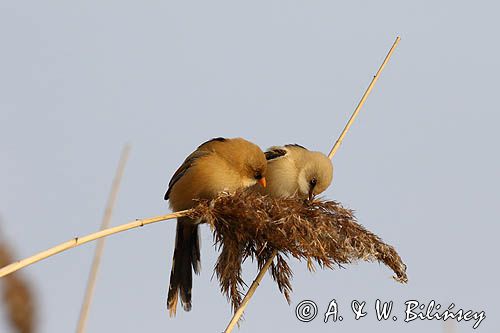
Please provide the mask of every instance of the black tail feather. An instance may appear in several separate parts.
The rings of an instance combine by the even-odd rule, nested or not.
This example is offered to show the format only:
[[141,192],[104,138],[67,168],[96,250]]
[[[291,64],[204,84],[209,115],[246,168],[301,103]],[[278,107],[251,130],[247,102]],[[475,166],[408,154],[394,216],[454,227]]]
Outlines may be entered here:
[[170,311],[170,315],[175,315],[178,298],[180,295],[181,303],[185,311],[191,311],[192,270],[198,274],[200,270],[200,247],[198,225],[192,220],[185,217],[178,218],[175,246],[167,301],[167,307]]

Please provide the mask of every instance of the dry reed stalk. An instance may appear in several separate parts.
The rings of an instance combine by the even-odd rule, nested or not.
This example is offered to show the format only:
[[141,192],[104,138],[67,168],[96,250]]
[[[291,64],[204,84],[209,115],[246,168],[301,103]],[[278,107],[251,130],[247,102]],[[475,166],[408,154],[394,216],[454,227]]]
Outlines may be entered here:
[[[6,307],[7,311],[7,315],[12,328],[17,332],[22,333],[29,333],[34,332],[35,313],[35,309],[32,290],[29,284],[28,284],[19,273],[17,274],[13,274],[2,280],[3,284],[2,300]],[[7,264],[12,261],[12,257],[10,249],[7,243],[2,239],[0,242],[0,265],[2,266]]]
[[[95,285],[105,243],[105,238],[100,238],[97,243],[90,271],[88,278],[87,285],[81,309],[76,332],[79,333],[84,333],[89,311],[91,305],[95,287]],[[114,177],[101,224],[100,230],[103,230],[109,227],[114,207],[126,164],[130,151],[131,146],[127,144],[123,147],[117,169]]]
[[[331,160],[340,146],[345,136],[365,102],[377,80],[378,80],[379,76],[390,59],[400,40],[398,35],[395,41],[390,49],[381,65],[369,85],[353,113],[347,123],[341,134],[335,143],[328,155]],[[278,253],[277,251],[274,251],[272,257],[271,255],[253,282],[238,309],[234,312],[233,316],[225,330],[224,333],[230,333],[243,313],[249,301],[263,277],[262,270],[266,271],[270,267],[272,262]]]
[[145,219],[141,219],[114,227],[103,230],[81,237],[77,237],[43,251],[24,259],[10,264],[1,268],[0,271],[0,277],[2,277],[12,273],[20,269],[64,251],[107,236],[135,228],[162,221],[168,220],[187,215],[192,211],[188,210],[185,210],[163,215],[161,215]]
[[400,41],[400,37],[398,36],[387,54],[383,62],[364,93],[356,108],[347,123],[341,134],[335,143],[328,155],[331,160],[335,154],[340,146],[340,145],[344,138],[365,102],[370,93],[378,79],[381,73],[390,59],[392,55]]
[[271,256],[272,260],[267,260],[266,262],[257,275],[244,298],[241,302],[240,306],[236,310],[232,318],[225,330],[227,331],[236,325],[243,314],[247,304],[250,300],[252,295],[260,284],[260,282],[268,269],[271,265],[273,261],[272,259],[278,255],[278,251],[274,250]]

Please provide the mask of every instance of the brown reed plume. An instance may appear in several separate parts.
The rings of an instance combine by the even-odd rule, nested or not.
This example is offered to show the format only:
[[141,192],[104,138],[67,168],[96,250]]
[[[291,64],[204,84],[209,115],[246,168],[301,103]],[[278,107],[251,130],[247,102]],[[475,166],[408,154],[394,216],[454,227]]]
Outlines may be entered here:
[[[31,333],[35,331],[34,325],[35,323],[35,310],[33,293],[31,288],[27,281],[23,278],[21,274],[17,273],[8,276],[1,280],[2,284],[2,301],[5,306],[8,319],[13,330],[19,333]],[[4,266],[12,261],[12,256],[10,247],[6,242],[3,237],[0,237],[0,266]]]
[[[394,271],[396,281],[407,282],[406,267],[393,247],[382,242],[381,239],[357,223],[352,211],[344,208],[338,203],[333,201],[317,200],[310,202],[295,198],[283,199],[272,198],[248,191],[241,191],[232,195],[224,194],[211,201],[202,201],[193,209],[137,221],[104,230],[63,243],[33,256],[7,266],[1,269],[4,282],[15,275],[8,275],[23,267],[63,251],[106,236],[157,222],[182,216],[189,216],[194,219],[199,218],[213,227],[215,240],[221,250],[215,269],[223,293],[227,296],[235,310],[240,304],[243,281],[241,277],[241,264],[246,258],[256,259],[261,269],[258,278],[259,282],[269,266],[273,277],[288,301],[292,289],[290,280],[292,273],[285,259],[291,256],[306,262],[308,268],[312,270],[314,260],[321,268],[333,268],[338,265],[346,264],[361,260],[382,262]],[[1,265],[11,261],[5,258]],[[276,263],[270,260],[276,256]]]
[[[373,88],[383,70],[390,59],[400,40],[398,35],[381,65],[366,90],[343,130],[328,155],[331,160],[338,150],[345,136],[349,130]],[[245,296],[241,304],[234,313],[224,332],[225,333],[230,333],[242,315],[248,303],[263,277],[265,273],[273,263],[274,258],[278,256],[278,251],[274,250],[265,263],[266,264],[258,263],[262,266],[259,273],[252,283]],[[271,272],[274,278],[276,276],[273,269]],[[278,258],[279,262],[283,262],[282,258]]]
[[321,268],[330,268],[359,261],[377,261],[385,264],[394,271],[396,280],[403,283],[407,282],[406,267],[393,247],[384,243],[380,238],[357,223],[352,211],[343,207],[335,201],[315,200],[311,202],[295,198],[272,198],[249,191],[240,191],[232,195],[223,195],[211,201],[201,201],[190,215],[196,218],[201,218],[213,227],[213,236],[221,251],[214,269],[220,283],[221,291],[229,298],[234,311],[240,306],[243,282],[241,275],[241,264],[248,258],[257,260],[260,268],[278,252],[276,261],[271,264],[271,274],[287,301],[290,302],[291,282],[292,272],[286,260],[290,256],[306,262],[309,269],[313,269],[312,263],[316,262]]

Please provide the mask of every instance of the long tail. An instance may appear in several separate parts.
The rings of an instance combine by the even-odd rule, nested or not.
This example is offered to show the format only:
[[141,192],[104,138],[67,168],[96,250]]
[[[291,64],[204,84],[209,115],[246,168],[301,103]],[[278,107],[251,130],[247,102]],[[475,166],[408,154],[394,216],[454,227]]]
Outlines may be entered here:
[[190,311],[192,306],[191,301],[192,277],[192,269],[197,275],[201,269],[200,256],[200,247],[198,225],[194,220],[184,217],[179,217],[177,223],[176,238],[170,280],[167,302],[167,306],[170,316],[175,316],[177,307],[178,297],[180,293],[181,304],[185,311]]

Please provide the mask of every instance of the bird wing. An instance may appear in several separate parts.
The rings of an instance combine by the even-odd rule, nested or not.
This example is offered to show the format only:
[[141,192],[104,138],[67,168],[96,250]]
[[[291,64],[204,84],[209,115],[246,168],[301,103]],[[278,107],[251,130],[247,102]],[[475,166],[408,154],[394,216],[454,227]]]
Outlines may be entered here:
[[203,143],[192,153],[185,159],[183,163],[176,171],[169,182],[167,191],[165,194],[164,199],[167,200],[169,199],[170,193],[173,187],[186,173],[193,164],[200,158],[208,155],[213,152],[213,145],[219,142],[223,142],[227,139],[220,137],[217,138],[214,138]]
[[271,147],[264,153],[267,161],[270,161],[283,157],[284,155],[285,157],[288,152],[286,148],[277,146],[272,146],[274,147]]
[[283,146],[275,146],[271,147],[265,152],[266,160],[269,162],[280,158],[285,157],[290,154],[290,151],[294,149],[302,149],[307,150],[306,148],[300,145],[296,144],[287,144]]

